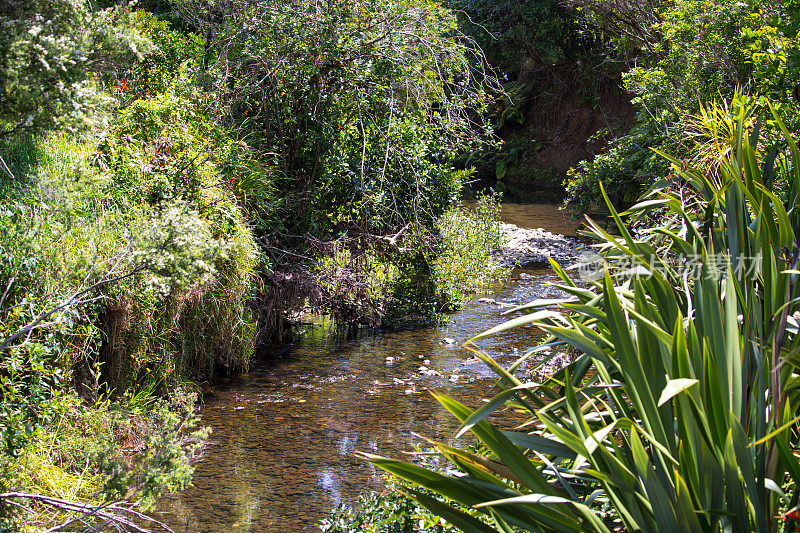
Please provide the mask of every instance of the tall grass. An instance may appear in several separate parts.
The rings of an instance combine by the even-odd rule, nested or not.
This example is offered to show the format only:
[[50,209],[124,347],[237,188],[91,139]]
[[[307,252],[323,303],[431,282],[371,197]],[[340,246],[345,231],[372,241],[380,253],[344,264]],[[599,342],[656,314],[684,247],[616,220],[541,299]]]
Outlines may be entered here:
[[[796,208],[800,190],[800,151],[777,115],[762,113],[743,98],[714,116],[728,122],[717,129],[734,131],[731,144],[699,168],[668,157],[676,172],[675,187],[658,190],[630,211],[657,217],[664,224],[634,233],[607,200],[618,234],[614,236],[590,220],[589,232],[601,243],[605,268],[599,280],[576,284],[560,266],[553,264],[569,297],[561,301],[535,301],[516,310],[530,312],[477,337],[532,322],[551,335],[545,344],[557,351],[578,350],[581,356],[541,384],[516,375],[533,350],[506,370],[484,353],[480,356],[499,374],[506,390],[476,411],[440,394],[437,398],[486,448],[482,455],[439,444],[437,449],[465,475],[457,477],[442,475],[391,459],[368,455],[370,461],[396,475],[470,508],[470,514],[439,502],[419,501],[465,530],[506,532],[516,528],[534,531],[794,531],[800,492],[799,428],[800,338],[798,331],[800,292],[796,284],[800,219]],[[498,431],[485,418],[504,404],[530,413],[530,422],[513,431]],[[784,139],[760,151],[761,125],[769,120]],[[694,262],[695,271],[686,270],[686,261]]]

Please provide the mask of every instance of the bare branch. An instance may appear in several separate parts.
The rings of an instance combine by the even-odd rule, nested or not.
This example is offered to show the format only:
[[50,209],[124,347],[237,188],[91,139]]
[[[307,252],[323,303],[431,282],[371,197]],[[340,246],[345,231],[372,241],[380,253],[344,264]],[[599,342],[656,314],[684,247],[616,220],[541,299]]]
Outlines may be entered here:
[[100,505],[95,505],[83,502],[67,500],[36,494],[24,492],[7,492],[0,494],[0,501],[5,501],[10,504],[21,506],[12,499],[24,499],[71,513],[78,513],[78,515],[64,523],[47,530],[47,533],[52,533],[63,530],[78,521],[82,521],[89,517],[95,516],[104,520],[105,524],[101,524],[101,529],[91,528],[95,531],[99,531],[109,524],[123,527],[138,533],[151,533],[152,530],[140,526],[130,518],[118,513],[128,513],[139,519],[153,524],[169,533],[175,533],[166,524],[125,506],[131,504],[124,502],[113,502]]
[[[140,272],[144,269],[144,265],[141,264],[123,275],[108,275],[86,287],[79,290],[54,307],[42,311],[32,320],[27,324],[5,338],[0,343],[0,351],[7,349],[11,346],[14,341],[23,336],[30,337],[30,334],[37,328],[44,327],[43,323],[51,317],[65,309],[90,301],[81,297],[104,285],[128,278]],[[119,265],[119,259],[115,266]]]

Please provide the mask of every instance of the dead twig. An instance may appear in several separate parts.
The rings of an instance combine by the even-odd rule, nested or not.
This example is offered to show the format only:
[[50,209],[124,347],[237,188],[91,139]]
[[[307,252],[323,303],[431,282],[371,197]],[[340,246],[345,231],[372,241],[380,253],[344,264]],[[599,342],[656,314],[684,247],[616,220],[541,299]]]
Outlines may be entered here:
[[112,502],[99,505],[95,505],[83,502],[67,500],[36,494],[16,491],[12,492],[0,493],[0,501],[5,501],[10,504],[26,508],[12,499],[26,499],[47,506],[72,513],[80,514],[61,524],[47,530],[46,533],[52,533],[63,530],[67,527],[77,522],[82,522],[88,517],[94,516],[105,521],[98,527],[90,527],[90,531],[99,531],[110,525],[117,527],[123,527],[138,533],[149,533],[153,531],[139,525],[131,518],[127,517],[120,513],[128,513],[137,519],[151,523],[169,533],[175,533],[166,524],[123,505],[132,505],[126,502]]

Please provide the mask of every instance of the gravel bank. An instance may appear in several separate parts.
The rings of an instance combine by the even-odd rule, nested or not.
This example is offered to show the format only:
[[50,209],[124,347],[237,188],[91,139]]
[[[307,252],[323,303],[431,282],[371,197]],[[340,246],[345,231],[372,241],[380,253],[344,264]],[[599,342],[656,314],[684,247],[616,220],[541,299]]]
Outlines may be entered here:
[[562,265],[567,266],[576,262],[578,258],[579,250],[583,245],[578,240],[549,232],[541,228],[533,229],[524,229],[512,224],[503,223],[502,228],[507,237],[503,250],[496,259],[501,266],[525,266],[532,263],[547,262],[548,257],[552,257]]

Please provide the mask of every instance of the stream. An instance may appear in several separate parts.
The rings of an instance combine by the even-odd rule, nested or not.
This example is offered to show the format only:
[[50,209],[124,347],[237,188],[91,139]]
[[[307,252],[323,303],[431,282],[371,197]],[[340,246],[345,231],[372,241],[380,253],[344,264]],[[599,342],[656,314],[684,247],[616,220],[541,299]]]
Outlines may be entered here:
[[[355,450],[397,457],[410,450],[410,443],[421,442],[412,432],[451,443],[459,423],[427,393],[433,389],[445,392],[473,408],[492,395],[496,376],[460,344],[467,339],[504,321],[503,308],[494,301],[512,304],[556,296],[546,283],[557,280],[552,270],[542,265],[515,269],[509,280],[492,294],[471,300],[444,325],[411,330],[360,334],[354,337],[334,334],[322,325],[304,326],[299,341],[278,358],[257,357],[249,373],[215,381],[203,398],[202,423],[213,428],[210,440],[196,464],[192,486],[159,502],[157,516],[177,532],[318,532],[317,524],[337,503],[353,501],[360,492],[382,488],[381,472],[354,455]],[[526,228],[542,227],[553,232],[574,236],[576,225],[553,204],[503,204],[502,220]],[[479,347],[504,364],[512,361],[542,337],[537,330],[521,328],[477,342]]]

